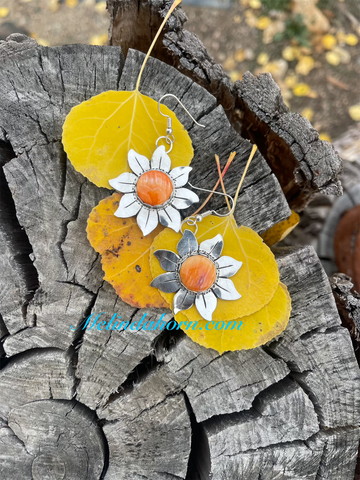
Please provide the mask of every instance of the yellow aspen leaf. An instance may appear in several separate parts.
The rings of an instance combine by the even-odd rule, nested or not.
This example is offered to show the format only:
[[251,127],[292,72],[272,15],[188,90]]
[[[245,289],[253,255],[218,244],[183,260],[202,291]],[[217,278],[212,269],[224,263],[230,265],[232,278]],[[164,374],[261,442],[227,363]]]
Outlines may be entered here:
[[340,47],[336,47],[333,51],[335,53],[339,55],[340,63],[345,64],[349,64],[351,60],[351,56],[348,50],[345,49]]
[[346,34],[342,31],[341,30],[337,32],[336,35],[338,43],[345,43],[346,38]]
[[261,1],[259,0],[249,0],[249,4],[250,8],[255,9],[260,9],[262,5]]
[[229,57],[224,61],[223,66],[226,71],[233,70],[235,69],[236,65],[236,63],[233,57]]
[[345,37],[345,43],[351,46],[354,46],[358,44],[358,37],[354,34],[347,34]]
[[108,39],[108,35],[106,32],[105,34],[99,35],[95,35],[90,38],[90,45],[104,45],[107,43]]
[[243,79],[242,78],[242,74],[238,71],[234,70],[230,72],[229,71],[229,75],[232,82]]
[[310,94],[311,90],[311,89],[309,85],[305,83],[299,83],[294,86],[293,91],[294,95],[299,96],[307,96]]
[[293,88],[297,85],[298,80],[298,76],[294,74],[290,74],[284,78],[284,82],[287,87],[292,89]]
[[95,9],[96,11],[100,13],[106,12],[106,1],[102,1],[97,3],[96,2]]
[[360,121],[360,104],[357,104],[350,107],[349,108],[349,114],[351,118],[355,121]]
[[226,351],[245,350],[255,348],[268,342],[283,332],[288,323],[291,311],[291,298],[285,285],[280,283],[273,297],[268,304],[258,311],[248,316],[232,320],[227,326],[225,321],[213,321],[209,323],[200,317],[194,329],[194,323],[190,324],[188,319],[185,314],[180,312],[176,317],[181,329],[195,342],[207,348],[211,348],[217,351],[221,354]]
[[326,133],[323,132],[319,133],[319,139],[325,141],[331,142],[332,141],[331,137]]
[[246,54],[245,50],[241,49],[240,49],[236,51],[234,57],[236,61],[240,63],[244,61],[246,58]]
[[301,54],[300,49],[299,47],[289,46],[288,46],[284,48],[282,52],[282,57],[287,61],[293,61],[298,58],[299,58]]
[[[166,122],[163,116],[158,112],[157,101],[141,94],[137,89],[133,91],[106,91],[72,108],[65,121],[63,128],[63,142],[65,150],[74,168],[99,187],[111,188],[107,180],[117,177],[122,172],[130,172],[126,157],[131,148],[150,159],[156,147],[155,143],[158,137],[165,134]],[[161,110],[173,119],[173,132],[176,139],[171,154],[172,168],[189,165],[193,155],[192,143],[187,132],[170,109],[163,105]]]
[[[218,234],[222,235],[224,242],[224,247],[221,255],[229,256],[243,263],[240,269],[231,279],[237,291],[242,295],[241,299],[229,301],[218,299],[216,308],[213,314],[213,320],[230,320],[252,314],[260,309],[265,305],[269,303],[279,285],[279,271],[273,253],[263,242],[260,236],[250,228],[244,226],[238,227],[232,215],[225,218],[210,216],[203,219],[198,225],[198,230],[196,237],[199,243],[205,240],[212,238]],[[154,251],[161,249],[177,252],[177,245],[182,236],[172,230],[167,228],[156,237],[151,248],[150,262],[151,272],[154,278],[164,272],[157,258],[153,255]],[[201,318],[194,304],[189,310],[183,311],[184,315],[190,320],[196,320]],[[161,292],[167,303],[173,306],[174,293],[167,293]]]
[[[256,27],[258,23],[258,19],[257,18],[252,12],[253,11],[249,11],[245,12],[245,14],[246,18],[245,19],[246,24],[252,28]],[[251,15],[247,15],[248,12]]]
[[47,47],[50,46],[50,42],[47,40],[42,38],[38,38],[37,41],[37,42],[39,45]]
[[327,50],[332,50],[337,44],[337,40],[335,36],[330,34],[327,34],[322,37],[322,43],[323,47]]
[[338,66],[340,63],[340,55],[337,53],[333,51],[331,51],[326,53],[326,59],[328,63],[334,66]]
[[259,54],[257,58],[257,62],[259,65],[266,66],[268,64],[269,60],[269,55],[267,53],[263,52]]
[[310,72],[314,67],[315,63],[314,59],[310,56],[301,56],[295,68],[296,73],[300,74],[305,76],[309,74]]
[[0,7],[0,18],[4,18],[8,16],[9,12],[9,8],[5,7]]
[[65,0],[65,5],[69,8],[74,8],[78,5],[79,1],[80,0]]
[[121,196],[119,193],[115,193],[100,202],[91,212],[88,219],[87,234],[90,244],[101,255],[102,267],[105,274],[104,279],[112,285],[123,301],[137,308],[165,308],[169,306],[157,289],[150,286],[152,279],[149,262],[149,254],[151,245],[156,235],[160,233],[163,227],[159,226],[150,234],[144,237],[136,222],[135,217],[124,219],[116,217],[114,213],[118,207]]
[[235,15],[234,18],[234,23],[236,24],[240,24],[242,19],[240,15]]
[[259,17],[257,23],[256,27],[260,30],[264,30],[271,24],[271,20],[270,18],[266,16],[261,16],[263,17]]
[[311,122],[314,116],[314,110],[308,107],[306,107],[301,111],[301,115],[308,119]]
[[300,220],[299,216],[296,212],[292,211],[291,215],[286,219],[276,224],[268,230],[261,235],[261,237],[265,243],[269,246],[271,246],[277,243],[285,238],[298,224]]

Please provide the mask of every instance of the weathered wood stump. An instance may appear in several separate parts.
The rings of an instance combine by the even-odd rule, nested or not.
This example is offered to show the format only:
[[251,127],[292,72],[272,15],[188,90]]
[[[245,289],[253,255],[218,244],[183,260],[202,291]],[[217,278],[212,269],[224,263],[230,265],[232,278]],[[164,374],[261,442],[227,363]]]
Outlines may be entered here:
[[[359,440],[360,376],[348,331],[341,326],[329,282],[313,249],[309,247],[276,250],[282,280],[288,287],[294,304],[290,322],[282,337],[254,350],[227,353],[221,355],[197,345],[181,332],[131,332],[70,330],[93,312],[121,313],[123,318],[140,317],[145,313],[123,303],[109,284],[104,283],[100,260],[87,241],[85,230],[89,211],[110,192],[96,187],[74,170],[61,147],[62,122],[73,106],[105,90],[132,89],[144,54],[129,49],[125,60],[119,47],[72,46],[45,48],[23,35],[14,35],[0,45],[0,158],[2,163],[0,224],[1,250],[0,332],[4,353],[0,373],[0,477],[7,480],[32,479],[196,480],[311,479],[352,479]],[[233,149],[238,153],[225,182],[229,192],[233,192],[252,146],[232,128],[223,109],[209,92],[168,65],[152,58],[146,67],[140,91],[156,99],[165,93],[175,93],[208,128],[197,130],[179,108],[174,110],[189,131],[195,150],[193,182],[208,187],[215,183],[214,152],[224,161]],[[261,233],[291,213],[280,184],[261,154],[257,154],[245,183],[236,212],[237,221]],[[160,317],[160,310],[146,310],[149,316]]]

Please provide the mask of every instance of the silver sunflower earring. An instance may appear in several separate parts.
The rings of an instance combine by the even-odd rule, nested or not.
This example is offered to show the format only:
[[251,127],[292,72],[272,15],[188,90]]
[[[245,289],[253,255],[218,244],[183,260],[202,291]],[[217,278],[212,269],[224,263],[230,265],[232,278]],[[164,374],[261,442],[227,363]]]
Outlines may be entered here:
[[[224,242],[223,237],[219,234],[198,244],[196,237],[197,229],[197,223],[207,216],[212,215],[223,217],[230,215],[234,209],[234,202],[232,197],[226,194],[232,201],[232,210],[225,214],[220,214],[212,210],[203,214],[189,217],[182,222],[181,229],[183,236],[177,245],[177,253],[169,250],[158,250],[153,253],[159,261],[161,266],[167,273],[161,274],[152,281],[151,285],[166,293],[176,293],[173,302],[173,308],[174,314],[191,308],[194,303],[200,315],[206,320],[210,321],[217,304],[217,298],[224,300],[236,300],[242,297],[229,278],[236,274],[242,265],[241,262],[229,256],[221,256]],[[195,233],[186,228],[183,233],[182,228],[184,223],[190,226],[195,226]],[[212,191],[196,187],[190,185],[194,188],[208,192]],[[213,192],[220,195],[226,195],[219,192]]]
[[[188,177],[192,167],[179,166],[171,170],[171,160],[168,154],[172,149],[175,139],[172,128],[172,119],[161,111],[161,101],[166,97],[174,97],[197,126],[206,127],[198,123],[174,94],[166,94],[158,100],[158,109],[161,115],[167,118],[166,136],[160,136],[156,142],[156,149],[153,154],[151,160],[133,150],[128,151],[128,163],[133,173],[126,172],[113,179],[109,180],[109,184],[117,191],[124,194],[114,215],[121,218],[128,218],[136,215],[137,223],[144,236],[152,232],[159,223],[178,232],[181,226],[181,218],[179,210],[184,209],[199,201],[198,195],[184,187],[188,181]],[[167,151],[163,145],[158,146],[159,141],[163,139],[169,146]]]

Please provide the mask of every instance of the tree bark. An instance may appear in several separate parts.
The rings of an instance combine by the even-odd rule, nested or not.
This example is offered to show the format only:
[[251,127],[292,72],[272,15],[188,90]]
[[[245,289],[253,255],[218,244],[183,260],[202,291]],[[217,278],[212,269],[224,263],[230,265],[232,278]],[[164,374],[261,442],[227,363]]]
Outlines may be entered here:
[[[158,318],[164,312],[170,321],[170,311],[137,310],[123,303],[109,284],[104,283],[100,260],[87,241],[85,229],[90,210],[110,192],[96,187],[74,170],[61,145],[62,124],[71,107],[105,90],[132,89],[143,58],[141,52],[129,50],[125,61],[120,48],[81,45],[46,48],[21,35],[14,35],[0,45],[0,155],[3,167],[0,230],[3,241],[1,254],[0,331],[5,357],[1,358],[0,383],[0,477],[8,479],[58,479],[195,480],[222,479],[352,479],[359,438],[359,372],[348,331],[341,326],[329,282],[314,251],[309,247],[277,250],[276,254],[282,280],[290,290],[293,308],[289,325],[282,336],[261,348],[221,355],[197,345],[182,332],[130,332],[70,330],[78,326],[93,312],[119,312],[125,319],[140,317],[145,313]],[[207,188],[215,183],[214,153],[220,154],[223,163],[232,150],[239,152],[226,179],[228,191],[233,192],[252,146],[232,128],[223,109],[210,93],[177,70],[155,59],[149,59],[139,91],[156,99],[171,89],[208,128],[201,130],[191,126],[181,109],[173,108],[188,130],[195,149],[193,182]],[[236,220],[260,233],[290,215],[289,206],[274,174],[259,152],[252,165],[236,210]]]

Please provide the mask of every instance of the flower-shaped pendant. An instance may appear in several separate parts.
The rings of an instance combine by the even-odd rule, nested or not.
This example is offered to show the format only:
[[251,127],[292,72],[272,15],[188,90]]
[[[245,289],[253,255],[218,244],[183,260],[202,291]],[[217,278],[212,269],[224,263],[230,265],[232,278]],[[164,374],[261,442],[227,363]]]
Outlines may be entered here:
[[194,303],[201,316],[206,320],[210,321],[217,304],[217,298],[225,300],[235,300],[242,298],[229,278],[236,274],[243,263],[228,256],[221,256],[224,241],[220,233],[211,239],[201,242],[199,246],[195,235],[189,230],[185,230],[184,234],[177,246],[178,255],[170,250],[158,250],[154,252],[162,268],[168,272],[161,274],[152,281],[151,285],[167,293],[177,292],[174,297],[173,304],[174,313],[191,308]]
[[145,236],[152,232],[159,223],[178,232],[181,225],[181,217],[178,210],[185,209],[199,201],[198,196],[190,190],[182,187],[187,183],[189,174],[192,168],[182,166],[171,169],[171,161],[162,144],[155,150],[150,161],[144,156],[131,149],[128,154],[128,163],[133,173],[124,173],[116,178],[109,180],[109,184],[116,190],[124,194],[114,215],[121,218],[127,218],[137,215],[137,224]]

